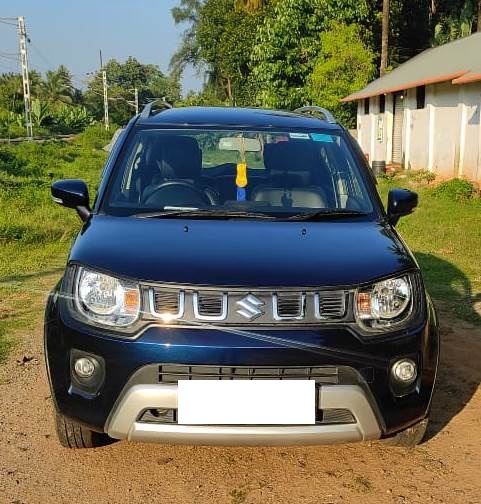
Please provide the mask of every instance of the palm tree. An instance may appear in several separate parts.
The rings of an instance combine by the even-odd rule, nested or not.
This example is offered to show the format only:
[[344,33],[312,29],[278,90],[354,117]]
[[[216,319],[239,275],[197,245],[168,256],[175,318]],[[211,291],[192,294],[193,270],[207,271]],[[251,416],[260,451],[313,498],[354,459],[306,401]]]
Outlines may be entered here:
[[382,23],[382,30],[381,53],[380,76],[385,74],[387,69],[388,61],[388,54],[389,32],[389,22],[390,4],[390,0],[383,0]]
[[175,52],[170,61],[170,68],[173,76],[177,78],[182,74],[186,66],[191,65],[197,68],[200,64],[199,47],[196,38],[196,32],[199,20],[200,13],[202,6],[202,0],[180,0],[180,5],[172,9],[171,11],[175,24],[188,24],[187,28],[182,35],[182,40],[179,49]]
[[71,104],[73,100],[74,90],[72,83],[72,76],[66,67],[62,65],[55,71],[47,71],[46,75],[46,79],[43,84],[43,94],[44,98],[53,103],[60,103]]

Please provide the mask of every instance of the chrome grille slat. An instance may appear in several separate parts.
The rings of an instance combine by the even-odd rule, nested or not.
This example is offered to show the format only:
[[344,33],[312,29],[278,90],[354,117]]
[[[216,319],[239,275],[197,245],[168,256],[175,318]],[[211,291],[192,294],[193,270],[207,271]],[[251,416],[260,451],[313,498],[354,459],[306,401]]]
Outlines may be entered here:
[[179,308],[179,293],[172,291],[167,291],[155,290],[155,305],[157,313],[162,313],[166,312],[177,313]]
[[171,289],[154,289],[150,288],[148,292],[150,311],[155,318],[159,318],[165,321],[170,321],[179,319],[184,316],[185,302],[185,292]]
[[317,293],[315,297],[315,304],[316,316],[321,319],[335,319],[344,318],[346,311],[346,301],[347,293],[343,291],[327,291]]
[[306,298],[304,293],[273,293],[273,316],[275,320],[300,320],[304,318],[305,308],[305,300]]
[[224,320],[227,316],[227,294],[220,292],[201,292],[194,292],[193,297],[193,305],[195,317],[200,320],[213,321],[219,321]]

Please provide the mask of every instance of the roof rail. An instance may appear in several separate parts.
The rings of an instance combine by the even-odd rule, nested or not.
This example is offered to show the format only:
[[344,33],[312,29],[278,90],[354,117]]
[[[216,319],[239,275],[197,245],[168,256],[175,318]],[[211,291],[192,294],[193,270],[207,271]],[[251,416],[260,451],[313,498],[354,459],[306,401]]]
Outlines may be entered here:
[[166,101],[165,98],[155,98],[145,105],[140,115],[141,118],[147,118],[151,116],[154,112],[159,111],[159,109],[154,107],[155,104],[159,103],[163,105],[162,110],[169,109],[173,108],[173,106]]
[[337,122],[333,114],[328,110],[322,107],[310,105],[306,106],[295,109],[294,112],[300,114],[312,112],[316,112],[320,113],[324,115],[325,119],[328,123],[333,124],[337,123]]

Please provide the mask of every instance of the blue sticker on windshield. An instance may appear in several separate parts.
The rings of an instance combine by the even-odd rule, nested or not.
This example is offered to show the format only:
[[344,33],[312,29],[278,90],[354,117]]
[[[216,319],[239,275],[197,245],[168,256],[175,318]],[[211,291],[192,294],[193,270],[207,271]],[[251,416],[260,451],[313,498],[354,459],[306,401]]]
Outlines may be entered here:
[[309,135],[306,133],[289,133],[289,137],[292,139],[300,139],[309,140]]
[[320,142],[329,143],[333,143],[334,141],[333,137],[331,135],[319,133],[311,133],[311,137],[313,141]]

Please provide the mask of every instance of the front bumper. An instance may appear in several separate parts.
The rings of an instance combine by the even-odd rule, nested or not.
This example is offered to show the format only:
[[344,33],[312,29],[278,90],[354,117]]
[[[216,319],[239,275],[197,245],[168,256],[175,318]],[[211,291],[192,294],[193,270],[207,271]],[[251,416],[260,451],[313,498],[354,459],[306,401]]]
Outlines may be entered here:
[[[438,329],[434,310],[430,303],[425,323],[400,337],[365,343],[351,331],[343,328],[330,328],[297,330],[257,331],[261,338],[252,338],[218,329],[201,328],[197,329],[150,327],[134,340],[116,338],[70,319],[60,307],[59,296],[52,295],[47,306],[45,329],[45,352],[52,394],[56,407],[62,414],[99,432],[106,432],[113,438],[149,441],[209,444],[317,444],[366,440],[393,435],[425,418],[428,414],[436,373],[439,352]],[[158,365],[162,363],[235,367],[240,366],[328,366],[350,369],[356,379],[333,384],[319,384],[319,404],[323,407],[350,409],[355,421],[347,424],[296,426],[193,426],[139,422],[139,415],[143,409],[176,407],[177,395],[176,384],[159,383],[158,379],[132,381],[141,369]],[[89,397],[79,395],[72,388],[70,355],[73,349],[100,356],[105,362],[105,382],[97,395]],[[395,396],[390,386],[390,368],[397,358],[416,355],[421,371],[414,391],[403,397]],[[293,345],[277,344],[277,337],[291,340]]]
[[115,407],[106,426],[106,431],[111,438],[148,442],[166,442],[187,444],[218,445],[305,445],[339,443],[378,439],[381,434],[380,425],[362,388],[356,385],[336,385],[319,387],[319,409],[349,409],[355,420],[354,422],[322,425],[275,426],[209,426],[169,424],[145,422],[139,421],[144,410],[153,408],[170,409],[177,409],[177,385],[134,385],[127,386],[125,394]]

